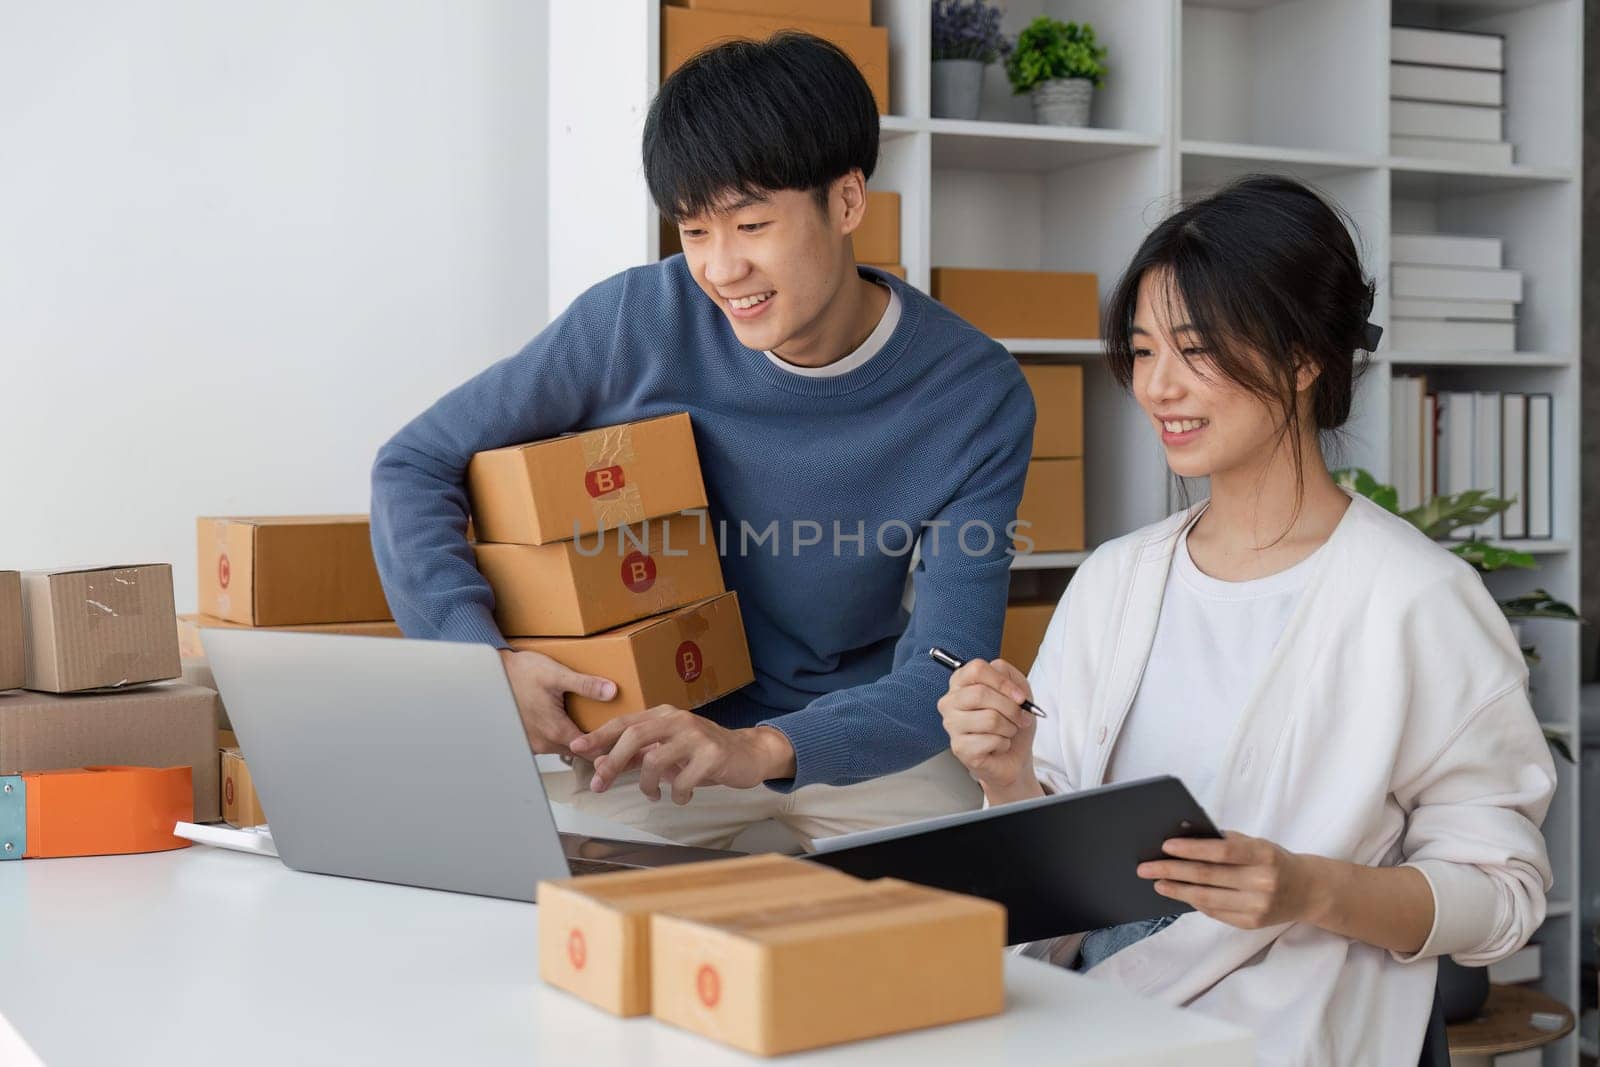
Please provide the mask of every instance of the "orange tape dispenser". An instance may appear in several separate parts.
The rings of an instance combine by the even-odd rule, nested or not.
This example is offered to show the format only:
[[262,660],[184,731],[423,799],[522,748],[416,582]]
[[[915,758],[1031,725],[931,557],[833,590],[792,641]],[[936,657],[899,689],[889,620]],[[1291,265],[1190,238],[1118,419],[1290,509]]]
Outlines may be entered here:
[[173,835],[175,822],[193,822],[192,769],[185,766],[168,768],[128,767],[94,767],[0,776],[0,861],[13,859],[110,855],[163,851],[187,847],[191,842]]

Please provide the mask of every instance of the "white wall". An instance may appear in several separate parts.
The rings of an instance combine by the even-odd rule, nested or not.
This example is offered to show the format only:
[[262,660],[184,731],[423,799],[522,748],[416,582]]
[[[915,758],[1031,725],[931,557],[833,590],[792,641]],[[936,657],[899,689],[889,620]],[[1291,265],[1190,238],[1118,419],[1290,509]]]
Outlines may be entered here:
[[446,389],[519,346],[545,323],[545,5],[539,0],[274,0],[270,3],[81,1],[69,4],[6,3],[0,16],[0,570],[76,563],[173,562],[179,611],[194,609],[194,516],[367,510],[371,456],[391,432]]

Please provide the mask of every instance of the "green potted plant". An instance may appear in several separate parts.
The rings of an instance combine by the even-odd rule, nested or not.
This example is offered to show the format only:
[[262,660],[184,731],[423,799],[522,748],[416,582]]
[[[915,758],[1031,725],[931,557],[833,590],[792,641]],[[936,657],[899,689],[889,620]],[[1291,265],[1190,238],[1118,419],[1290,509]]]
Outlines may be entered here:
[[[1480,489],[1452,495],[1436,496],[1415,509],[1400,511],[1396,488],[1381,483],[1368,472],[1358,467],[1334,471],[1336,482],[1365,497],[1412,523],[1431,538],[1442,539],[1457,529],[1477,527],[1508,509],[1514,501],[1495,497]],[[1520,622],[1527,619],[1551,619],[1579,622],[1583,620],[1571,606],[1554,598],[1541,588],[1497,601],[1521,641]],[[1534,570],[1539,566],[1533,555],[1473,539],[1453,543],[1449,550],[1473,565],[1482,574],[1507,568]],[[1565,733],[1546,724],[1543,730],[1552,748],[1568,762],[1575,760]],[[1530,667],[1540,661],[1534,645],[1522,645],[1522,652]]]
[[1093,90],[1103,85],[1107,50],[1097,45],[1093,27],[1086,23],[1067,23],[1045,16],[1038,16],[1022,31],[1006,62],[1007,74],[1015,94],[1031,93],[1036,123],[1085,127],[1089,121]]

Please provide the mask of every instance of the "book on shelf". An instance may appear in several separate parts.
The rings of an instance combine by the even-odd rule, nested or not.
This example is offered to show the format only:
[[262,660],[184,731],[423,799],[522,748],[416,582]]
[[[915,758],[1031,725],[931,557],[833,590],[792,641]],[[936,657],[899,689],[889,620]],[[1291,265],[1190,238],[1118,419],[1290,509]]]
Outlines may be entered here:
[[1468,141],[1499,142],[1504,139],[1504,112],[1502,108],[1406,100],[1390,100],[1390,136],[1423,137],[1439,137]]
[[1408,234],[1396,233],[1391,236],[1391,261],[1397,264],[1500,269],[1503,265],[1503,243],[1500,238],[1490,237],[1428,233]]
[[1490,167],[1511,166],[1514,162],[1513,146],[1508,143],[1433,137],[1391,135],[1391,154],[1396,156],[1457,162]]
[[1439,300],[1396,297],[1391,300],[1390,311],[1392,318],[1440,319],[1448,321],[1483,322],[1514,322],[1517,306],[1510,301],[1464,300]]
[[[1475,395],[1474,408],[1474,453],[1473,464],[1476,484],[1472,488],[1482,489],[1495,498],[1500,495],[1501,475],[1501,407],[1499,393],[1480,392]],[[1481,539],[1494,539],[1501,536],[1499,515],[1490,518],[1476,529],[1475,536]]]
[[[1475,415],[1476,393],[1451,391],[1439,394],[1437,398],[1439,407],[1438,488],[1439,495],[1454,495],[1480,488],[1475,479]],[[1461,527],[1449,533],[1451,539],[1468,540],[1472,533],[1471,528]]]
[[1392,269],[1392,295],[1403,298],[1509,301],[1520,302],[1522,298],[1523,276],[1519,270],[1448,267],[1432,265],[1393,264]]
[[1504,69],[1504,39],[1501,35],[1419,27],[1391,26],[1391,59],[1397,62],[1498,71]]
[[1515,350],[1515,322],[1454,321],[1430,318],[1403,318],[1396,316],[1390,323],[1392,348],[1397,351],[1479,351],[1510,352]]
[[1467,105],[1499,106],[1503,104],[1503,74],[1496,71],[1473,70],[1439,66],[1391,62],[1391,97],[1395,98]]
[[1548,394],[1530,394],[1528,398],[1527,421],[1527,536],[1531,539],[1549,539],[1552,535],[1552,396]]
[[1527,537],[1525,495],[1526,453],[1526,397],[1519,393],[1507,393],[1502,395],[1502,461],[1501,468],[1502,496],[1513,503],[1501,515],[1501,536],[1510,539]]

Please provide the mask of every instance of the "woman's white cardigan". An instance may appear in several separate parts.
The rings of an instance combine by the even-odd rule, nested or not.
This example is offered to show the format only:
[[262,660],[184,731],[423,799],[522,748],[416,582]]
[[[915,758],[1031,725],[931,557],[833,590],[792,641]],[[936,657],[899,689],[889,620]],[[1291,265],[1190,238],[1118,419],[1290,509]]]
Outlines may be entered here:
[[[1508,624],[1475,571],[1404,521],[1353,493],[1351,506],[1322,551],[1300,601],[1239,718],[1218,771],[1210,814],[1219,827],[1269,839],[1289,850],[1371,865],[1406,864],[1423,872],[1433,890],[1436,915],[1428,941],[1416,955],[1403,956],[1296,923],[1247,932],[1193,912],[1091,970],[1091,976],[1255,1029],[1260,1063],[1309,1065],[1414,1065],[1431,1005],[1438,954],[1475,966],[1502,959],[1523,945],[1543,921],[1551,875],[1540,827],[1554,789],[1554,766],[1528,700],[1526,667]],[[1177,535],[1192,510],[1102,546],[1080,567],[1048,628],[1030,677],[1035,698],[1051,715],[1040,722],[1034,748],[1038,778],[1055,793],[1098,786],[1147,664]]]

